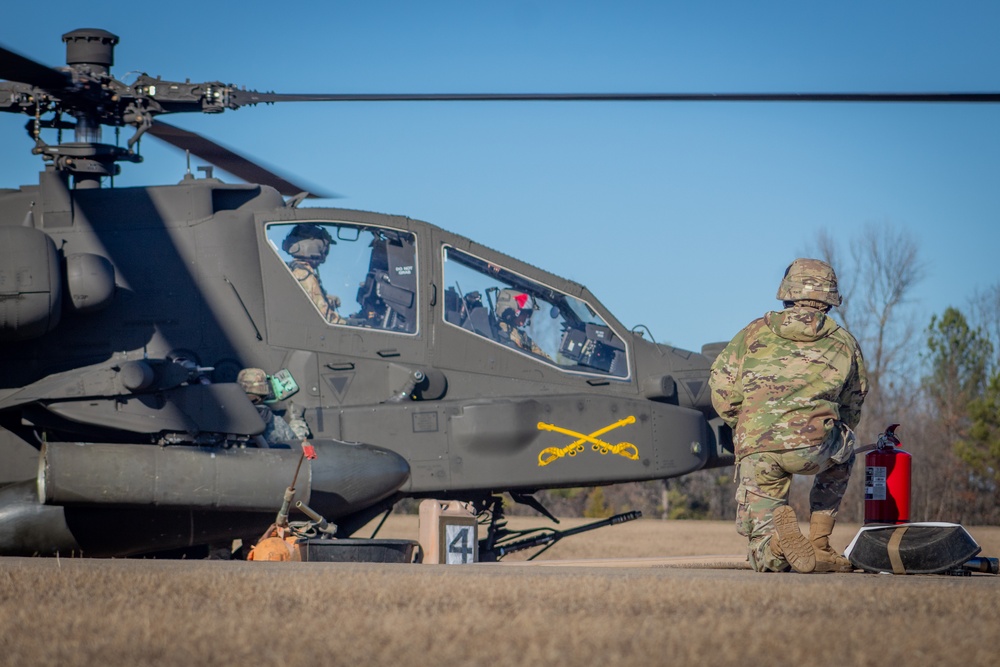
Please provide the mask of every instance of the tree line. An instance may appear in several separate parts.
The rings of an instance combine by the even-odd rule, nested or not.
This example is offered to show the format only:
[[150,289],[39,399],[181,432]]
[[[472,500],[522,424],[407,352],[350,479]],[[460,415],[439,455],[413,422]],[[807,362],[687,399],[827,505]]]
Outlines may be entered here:
[[[904,450],[912,454],[911,521],[951,521],[968,525],[1000,525],[1000,282],[983,288],[943,312],[927,315],[915,299],[915,289],[926,278],[927,266],[916,241],[904,230],[887,223],[867,225],[857,237],[843,242],[822,231],[802,254],[823,259],[836,268],[844,303],[831,314],[860,341],[871,385],[857,433],[859,444],[874,443],[889,424],[901,424],[896,431]],[[733,467],[698,472],[670,480],[592,488],[545,491],[536,495],[555,515],[601,517],[640,508],[646,517],[729,520],[735,516]],[[864,501],[864,454],[858,456],[840,513],[841,521],[862,522]],[[812,477],[796,477],[789,500],[799,516],[808,516],[808,493]]]

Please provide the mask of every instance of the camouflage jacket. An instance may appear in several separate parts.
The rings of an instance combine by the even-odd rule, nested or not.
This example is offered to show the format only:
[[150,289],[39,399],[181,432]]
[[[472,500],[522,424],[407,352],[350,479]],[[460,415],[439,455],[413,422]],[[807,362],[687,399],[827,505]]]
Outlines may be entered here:
[[264,405],[256,405],[260,417],[265,424],[265,430],[261,435],[266,440],[269,445],[294,442],[302,438],[297,438],[296,434],[286,421],[273,413],[269,407]]
[[549,355],[542,350],[530,337],[528,334],[509,324],[501,321],[498,325],[500,339],[511,346],[528,351],[539,356],[549,359]]
[[317,270],[307,262],[299,260],[293,260],[288,265],[297,281],[328,322],[335,324],[340,324],[347,322],[339,314],[336,309],[340,304],[340,299],[335,296],[329,296],[322,287]]
[[809,447],[823,442],[838,420],[855,429],[860,419],[862,405],[868,390],[868,381],[860,347],[852,335],[821,311],[802,307],[793,307],[779,312],[771,312],[749,324],[732,340],[713,363],[710,378],[713,405],[722,418],[733,428],[737,460],[752,453]]

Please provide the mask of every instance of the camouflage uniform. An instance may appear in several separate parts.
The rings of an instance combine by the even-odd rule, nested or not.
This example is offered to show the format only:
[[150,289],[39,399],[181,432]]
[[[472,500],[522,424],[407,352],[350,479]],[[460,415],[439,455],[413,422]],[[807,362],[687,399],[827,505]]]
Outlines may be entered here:
[[712,365],[710,380],[713,405],[733,431],[738,468],[737,531],[749,539],[748,558],[756,571],[782,571],[788,568],[787,560],[773,555],[768,545],[775,531],[771,516],[776,508],[786,504],[792,474],[816,475],[810,495],[810,511],[835,518],[854,464],[853,429],[857,426],[868,384],[863,358],[855,338],[824,313],[824,307],[841,303],[832,269],[823,264],[833,277],[833,296],[820,294],[817,300],[797,298],[789,304],[787,290],[778,294],[790,307],[754,320],[731,341]]
[[293,260],[288,265],[294,277],[305,291],[312,302],[316,305],[324,319],[333,324],[342,324],[347,321],[336,311],[340,304],[340,299],[336,296],[327,295],[320,281],[317,269],[309,261]]
[[335,324],[347,323],[336,310],[341,304],[339,297],[327,295],[322,285],[317,267],[326,260],[331,246],[337,244],[324,226],[311,223],[303,223],[294,226],[282,243],[282,249],[293,258],[288,264],[293,275],[323,316],[326,321]]
[[515,326],[502,321],[498,323],[501,340],[508,342],[511,346],[531,352],[535,354],[546,358],[550,358],[527,334],[521,331]]
[[269,406],[258,404],[256,407],[261,418],[265,424],[265,429],[261,435],[269,445],[280,443],[292,443],[302,439],[298,437],[289,424],[282,418],[274,414]]

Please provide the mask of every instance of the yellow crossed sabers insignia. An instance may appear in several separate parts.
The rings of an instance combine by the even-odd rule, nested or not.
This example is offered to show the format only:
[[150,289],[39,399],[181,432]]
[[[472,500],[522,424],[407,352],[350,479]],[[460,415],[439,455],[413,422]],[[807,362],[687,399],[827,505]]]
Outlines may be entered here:
[[578,439],[565,447],[561,448],[549,447],[539,453],[538,466],[544,466],[559,458],[566,456],[574,456],[578,453],[583,451],[585,442],[592,442],[592,449],[604,455],[611,453],[617,454],[633,460],[638,460],[639,456],[637,446],[624,441],[613,445],[602,440],[597,437],[617,428],[634,423],[636,420],[634,416],[630,416],[587,435],[542,422],[537,423],[538,430],[558,432]]

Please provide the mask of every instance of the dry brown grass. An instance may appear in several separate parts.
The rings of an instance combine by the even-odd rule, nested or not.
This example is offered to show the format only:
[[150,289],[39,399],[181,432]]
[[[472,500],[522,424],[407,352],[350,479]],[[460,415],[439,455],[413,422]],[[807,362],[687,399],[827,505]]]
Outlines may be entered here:
[[[0,665],[199,665],[203,664],[298,665],[664,664],[741,665],[758,660],[805,665],[997,665],[1000,652],[994,626],[1000,610],[1000,578],[987,576],[767,575],[738,570],[643,568],[370,565],[352,564],[0,559]],[[639,521],[564,540],[546,555],[551,558],[672,556],[740,553],[743,544],[729,523]],[[988,555],[1000,555],[1000,528],[969,529]],[[416,520],[399,516],[380,536],[413,537]]]

